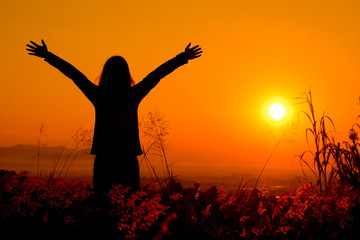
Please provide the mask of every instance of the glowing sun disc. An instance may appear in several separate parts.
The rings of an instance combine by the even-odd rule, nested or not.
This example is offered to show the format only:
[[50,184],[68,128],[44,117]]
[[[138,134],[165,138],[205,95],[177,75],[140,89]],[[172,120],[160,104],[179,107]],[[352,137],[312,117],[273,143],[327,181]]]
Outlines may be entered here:
[[279,102],[274,102],[276,103],[271,104],[268,109],[268,114],[271,119],[275,121],[279,121],[283,120],[286,116],[287,109],[286,108],[283,104]]
[[266,108],[265,109],[265,114],[268,120],[269,120],[272,122],[277,124],[285,122],[289,115],[289,108],[285,102],[278,100],[274,100],[267,104]]

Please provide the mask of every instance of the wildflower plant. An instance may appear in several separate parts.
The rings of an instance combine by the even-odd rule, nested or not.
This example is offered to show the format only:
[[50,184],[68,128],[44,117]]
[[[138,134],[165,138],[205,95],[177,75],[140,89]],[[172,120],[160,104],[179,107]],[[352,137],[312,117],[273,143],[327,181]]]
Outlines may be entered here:
[[159,193],[152,193],[149,191],[139,190],[133,193],[129,194],[129,188],[124,188],[120,185],[119,185],[112,188],[108,195],[109,195],[111,202],[111,214],[116,220],[116,228],[123,233],[125,238],[139,238],[139,232],[148,231],[155,221],[159,219],[160,216],[164,215],[166,211],[169,207],[161,204],[161,197]]

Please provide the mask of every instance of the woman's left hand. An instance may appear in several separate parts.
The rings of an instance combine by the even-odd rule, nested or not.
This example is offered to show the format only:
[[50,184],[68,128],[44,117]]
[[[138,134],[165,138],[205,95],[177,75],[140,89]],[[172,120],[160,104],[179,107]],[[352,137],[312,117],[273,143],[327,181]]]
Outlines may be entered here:
[[186,48],[184,52],[185,56],[187,60],[191,60],[197,58],[201,56],[202,50],[199,46],[200,45],[193,46],[195,47],[190,48],[191,44],[192,43],[189,43]]

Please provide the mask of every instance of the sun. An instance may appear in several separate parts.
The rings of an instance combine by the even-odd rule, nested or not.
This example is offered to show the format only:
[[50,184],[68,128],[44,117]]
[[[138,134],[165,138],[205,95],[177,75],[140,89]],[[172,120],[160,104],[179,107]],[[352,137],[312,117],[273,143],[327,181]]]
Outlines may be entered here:
[[268,108],[267,113],[270,119],[276,122],[282,121],[286,116],[287,114],[287,110],[283,103],[277,102],[273,102]]
[[265,115],[266,119],[275,124],[280,124],[285,122],[288,118],[290,114],[290,110],[288,104],[283,100],[278,98],[276,99],[272,99],[268,101],[265,107]]

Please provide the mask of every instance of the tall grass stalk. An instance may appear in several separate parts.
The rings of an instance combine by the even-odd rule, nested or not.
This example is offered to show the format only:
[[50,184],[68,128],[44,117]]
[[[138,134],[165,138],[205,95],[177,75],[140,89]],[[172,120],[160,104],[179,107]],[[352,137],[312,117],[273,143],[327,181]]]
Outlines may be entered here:
[[[73,155],[64,175],[64,177],[66,177],[70,168],[72,165],[74,161],[81,152],[84,149],[88,149],[91,147],[93,131],[91,130],[79,128],[73,134],[72,138],[74,142],[75,146],[74,147],[69,155],[73,154]],[[70,159],[68,156],[63,166],[63,168],[64,168],[67,162]],[[62,170],[60,174],[62,173],[63,169]]]
[[[142,127],[144,136],[150,140],[150,144],[145,148],[143,147],[144,155],[141,162],[145,161],[150,172],[150,176],[155,176],[152,180],[158,182],[162,190],[168,189],[169,191],[172,187],[173,179],[174,177],[169,164],[166,153],[167,143],[166,137],[169,135],[168,131],[169,127],[167,121],[164,119],[165,117],[157,111],[153,112],[150,111],[147,116],[144,122]],[[148,157],[150,153],[156,156],[160,157],[163,171],[163,180],[160,179]],[[165,187],[163,184],[165,181]]]
[[40,168],[40,152],[42,140],[42,138],[44,135],[44,123],[42,123],[39,130],[39,135],[37,139],[37,176],[40,177],[41,177]]
[[[306,151],[299,156],[300,162],[305,164],[311,171],[317,179],[318,186],[321,193],[327,193],[327,188],[334,184],[339,183],[343,185],[349,185],[354,189],[360,189],[360,155],[359,150],[360,146],[358,134],[360,127],[360,125],[356,123],[351,127],[349,134],[349,141],[344,141],[341,143],[335,141],[336,133],[334,124],[331,118],[323,114],[320,119],[317,118],[315,112],[311,92],[304,94],[303,98],[309,107],[309,113],[305,112],[301,112],[307,117],[311,126],[306,129],[306,139],[309,144],[310,137],[313,139],[314,147],[313,151]],[[312,158],[312,162],[305,159],[305,154],[309,154]],[[327,126],[329,123],[331,127],[331,131],[329,131]],[[356,119],[358,120],[360,116]]]
[[[74,131],[72,136],[66,144],[64,145],[56,158],[52,172],[50,174],[48,181],[52,181],[54,178],[57,168],[59,165],[61,161],[61,159],[68,145],[72,142],[74,143],[74,147],[71,148],[71,151],[67,154],[60,170],[57,177],[66,177],[75,159],[76,159],[83,149],[89,149],[91,145],[92,130],[89,130],[80,128]],[[63,173],[65,169],[65,173],[63,175]]]
[[49,176],[48,182],[52,181],[55,175],[56,170],[61,158],[63,153],[65,150],[67,146],[70,142],[72,138],[70,138],[68,142],[64,145],[59,153],[56,158],[53,169]]
[[334,157],[335,163],[336,164],[335,171],[336,171],[340,181],[343,184],[348,184],[354,189],[360,189],[360,158],[359,149],[360,145],[358,141],[359,140],[358,135],[358,131],[360,128],[359,124],[354,124],[350,130],[349,135],[349,141],[345,141],[341,144],[334,145],[332,153]]
[[158,174],[156,172],[155,168],[151,163],[150,159],[149,159],[147,154],[151,148],[151,143],[150,146],[145,150],[143,147],[143,157],[141,162],[140,163],[144,161],[144,159],[147,166],[150,176],[151,179],[153,183],[158,183],[162,192],[166,191],[165,190],[165,188],[162,183],[162,182],[158,176]]
[[254,188],[257,188],[258,183],[264,171],[270,160],[274,154],[281,143],[285,142],[289,143],[293,143],[294,142],[293,137],[293,130],[296,129],[297,125],[293,123],[290,125],[289,125],[284,129],[282,129],[282,134],[280,139],[278,141],[273,134],[275,145],[273,149],[269,155],[258,176],[255,183]]
[[[311,92],[310,90],[308,94],[304,93],[299,99],[305,100],[304,102],[309,106],[309,112],[302,111],[298,114],[298,118],[300,118],[300,114],[303,114],[309,120],[310,126],[305,130],[306,140],[309,146],[310,137],[312,138],[314,146],[313,150],[306,151],[298,156],[300,160],[302,170],[305,176],[306,176],[305,172],[303,168],[302,164],[304,164],[309,168],[316,178],[320,193],[323,193],[327,185],[333,181],[335,177],[333,152],[333,147],[335,144],[335,137],[334,139],[335,131],[335,126],[331,118],[327,115],[323,114],[319,120],[316,116]],[[331,124],[332,130],[328,132],[327,126],[327,122]],[[310,154],[312,160],[310,161],[305,158],[306,154]],[[329,135],[332,133],[333,135]]]
[[258,179],[257,177],[254,187],[255,190],[257,188],[258,182],[259,181],[261,176],[262,176],[262,174],[268,163],[272,157],[279,145],[280,145],[281,141],[278,141],[270,154],[265,163],[259,174]]

